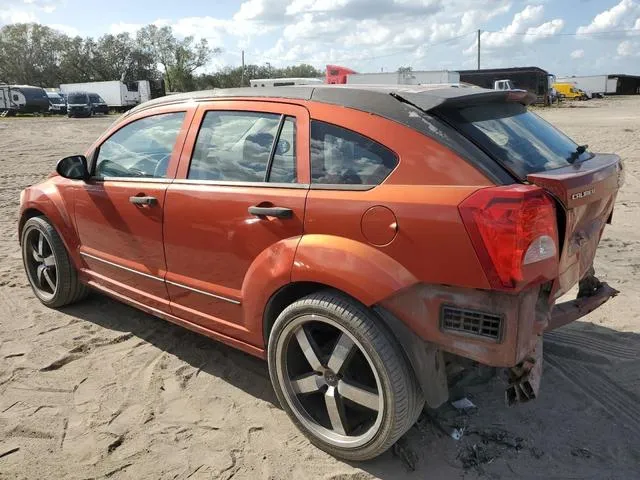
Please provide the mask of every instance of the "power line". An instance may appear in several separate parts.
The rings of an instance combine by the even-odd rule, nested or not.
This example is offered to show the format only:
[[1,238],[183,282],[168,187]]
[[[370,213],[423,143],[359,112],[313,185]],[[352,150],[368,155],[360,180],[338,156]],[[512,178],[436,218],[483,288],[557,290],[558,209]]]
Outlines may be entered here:
[[632,32],[640,34],[640,30],[636,29],[625,29],[621,30],[616,30],[596,32],[575,32],[571,33],[567,32],[560,33],[530,32],[519,32],[493,31],[483,30],[483,32],[492,33],[501,33],[507,35],[537,36],[543,36],[547,37],[556,36],[579,36],[602,35],[611,34],[626,33],[630,33]]

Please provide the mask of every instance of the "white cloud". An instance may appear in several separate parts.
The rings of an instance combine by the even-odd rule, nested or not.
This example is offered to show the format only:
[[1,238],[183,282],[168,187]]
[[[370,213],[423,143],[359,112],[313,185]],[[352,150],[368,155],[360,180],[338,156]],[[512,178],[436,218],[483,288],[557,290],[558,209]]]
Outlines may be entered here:
[[144,26],[145,24],[120,22],[116,24],[112,24],[109,28],[109,33],[114,34],[112,35],[117,35],[121,33],[134,33]]
[[549,37],[554,35],[558,33],[563,29],[564,25],[564,20],[560,19],[554,19],[544,23],[536,27],[532,27],[528,28],[525,34],[523,41],[526,43],[531,43],[541,39]]
[[597,14],[589,25],[579,27],[576,32],[579,34],[590,34],[622,29],[628,29],[632,28],[640,30],[640,4],[634,0],[622,0],[617,4],[609,9]]
[[[512,62],[516,60],[514,48],[526,44],[532,43],[559,33],[563,28],[565,23],[564,20],[559,18],[540,23],[543,19],[544,15],[544,5],[527,5],[524,9],[514,14],[512,22],[494,33],[490,31],[481,33],[481,49],[489,51],[510,48]],[[474,40],[462,53],[467,56],[475,55],[477,51],[477,46]]]
[[40,22],[39,13],[43,12],[49,14],[53,12],[63,0],[2,0],[0,3],[0,25],[5,24],[20,23]]
[[624,40],[618,45],[617,50],[617,55],[621,57],[633,57],[640,56],[640,42],[627,40]]
[[570,55],[572,59],[579,59],[583,58],[585,53],[583,49],[575,49],[577,50],[573,50]]
[[523,10],[515,14],[511,23],[505,27],[496,32],[483,32],[481,35],[481,46],[488,48],[498,48],[506,46],[514,42],[514,37],[518,34],[525,33],[526,29],[541,20],[543,16],[544,7],[541,5],[533,6],[528,4]]
[[302,13],[315,12],[328,12],[338,10],[346,6],[351,0],[292,0],[291,4],[287,6],[285,11],[287,15],[294,15]]
[[19,10],[10,8],[7,10],[0,11],[0,24],[25,23],[37,22],[38,20],[35,14],[30,11],[26,10]]

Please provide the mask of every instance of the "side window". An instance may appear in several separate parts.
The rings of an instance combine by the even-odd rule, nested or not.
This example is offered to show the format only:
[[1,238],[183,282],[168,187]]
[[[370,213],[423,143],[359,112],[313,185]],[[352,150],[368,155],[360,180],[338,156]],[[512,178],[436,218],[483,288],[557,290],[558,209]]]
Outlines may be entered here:
[[[252,112],[228,111],[209,111],[205,115],[197,137],[187,179],[253,182],[263,182],[268,178],[267,173],[270,159],[273,159],[269,182],[295,182],[295,119],[287,118],[284,122],[280,138],[275,142],[282,116],[277,114]],[[272,153],[275,143],[277,148]]]
[[100,101],[100,100],[99,96],[94,94],[90,94],[89,97],[91,103],[99,103]]
[[311,121],[311,175],[313,184],[349,184],[376,185],[382,182],[396,166],[399,158],[393,152],[382,145],[364,136],[350,130],[320,121]]
[[184,122],[185,112],[176,112],[147,117],[131,123],[120,129],[110,137],[99,147],[94,174],[94,178],[115,177],[129,177],[164,178],[176,139]]

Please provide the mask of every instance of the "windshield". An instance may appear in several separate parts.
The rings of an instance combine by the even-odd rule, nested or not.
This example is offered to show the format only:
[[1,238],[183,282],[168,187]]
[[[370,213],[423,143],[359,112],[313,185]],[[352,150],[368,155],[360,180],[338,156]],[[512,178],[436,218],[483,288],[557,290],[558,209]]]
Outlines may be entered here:
[[68,103],[71,104],[86,104],[88,103],[87,94],[82,94],[72,93],[68,95]]
[[462,133],[482,148],[520,178],[525,179],[528,174],[567,166],[572,163],[590,158],[591,154],[582,149],[578,149],[578,145],[550,124],[535,114],[527,110],[524,105],[513,103],[495,103],[472,106],[460,109],[443,111],[442,115]]
[[48,94],[49,100],[52,104],[60,104],[64,103],[64,101],[59,95],[54,93],[52,94]]

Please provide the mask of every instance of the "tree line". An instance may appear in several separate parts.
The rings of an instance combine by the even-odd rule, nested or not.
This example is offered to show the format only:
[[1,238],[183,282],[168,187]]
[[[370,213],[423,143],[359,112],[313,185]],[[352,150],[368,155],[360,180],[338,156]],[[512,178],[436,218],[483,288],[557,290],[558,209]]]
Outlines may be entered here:
[[6,25],[0,29],[0,83],[33,85],[43,87],[54,87],[66,83],[118,80],[129,82],[140,80],[149,80],[157,95],[159,90],[175,92],[203,89],[248,86],[251,78],[303,77],[320,77],[324,72],[306,64],[277,68],[268,63],[261,65],[246,65],[243,72],[242,67],[227,67],[215,72],[197,73],[222,51],[208,44],[206,39],[197,40],[193,37],[178,38],[169,26],[146,25],[134,35],[129,33],[107,34],[95,39],[91,37],[70,36],[47,26],[34,23]]

